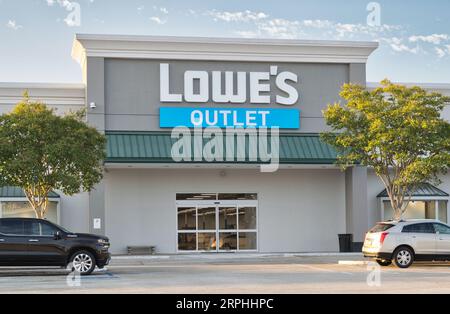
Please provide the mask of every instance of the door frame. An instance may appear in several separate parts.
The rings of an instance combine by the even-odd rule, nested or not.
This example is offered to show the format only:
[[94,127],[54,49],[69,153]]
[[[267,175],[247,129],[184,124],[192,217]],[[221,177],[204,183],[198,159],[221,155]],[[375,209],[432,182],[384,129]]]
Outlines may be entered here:
[[[175,202],[175,215],[176,237],[176,254],[191,253],[236,253],[255,252],[259,252],[259,209],[258,200],[197,200],[184,200]],[[237,250],[219,250],[219,234],[229,231],[219,229],[219,207],[225,207],[229,206],[234,206],[238,212],[241,207],[256,207],[256,229],[246,229],[240,230],[238,225],[239,219],[239,215],[237,215],[237,222],[236,220],[237,229],[229,230],[232,233],[236,233],[237,237]],[[216,250],[198,250],[198,233],[212,233],[212,231],[205,230],[205,231],[198,229],[198,208],[214,207],[216,212],[216,228],[215,232],[216,238]],[[189,207],[196,208],[196,230],[187,230],[183,231],[178,229],[178,207]],[[249,232],[256,233],[256,250],[239,250],[239,232]],[[196,250],[179,250],[178,243],[178,234],[184,234],[189,233],[197,235],[196,239]]]

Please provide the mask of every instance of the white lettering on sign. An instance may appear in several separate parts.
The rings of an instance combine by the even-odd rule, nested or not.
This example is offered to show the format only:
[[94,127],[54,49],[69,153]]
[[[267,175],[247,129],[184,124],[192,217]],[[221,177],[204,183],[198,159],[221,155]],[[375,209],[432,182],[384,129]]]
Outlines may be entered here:
[[[186,71],[184,77],[185,101],[190,102],[197,102],[201,103],[203,102],[207,102],[209,98],[209,86],[208,79],[209,81],[208,73],[204,71]],[[195,94],[194,88],[194,84],[197,80],[199,84],[199,92]]]
[[237,110],[221,110],[209,109],[204,111],[200,110],[193,110],[190,115],[190,121],[194,127],[201,127],[204,123],[208,126],[216,126],[219,124],[225,126],[223,127],[238,126],[254,127],[258,126],[257,121],[260,121],[261,126],[267,127],[267,118],[270,114],[270,111],[258,110],[246,110],[244,117],[239,117],[239,114]]
[[169,79],[170,81],[169,74],[169,64],[160,64],[160,98],[162,102],[181,102],[182,100],[182,95],[180,94],[171,94],[169,88]]
[[237,91],[238,92],[234,93],[234,72],[229,71],[225,72],[225,93],[222,92],[222,72],[218,71],[212,71],[212,83],[213,101],[217,103],[245,103],[246,99],[246,93],[247,77],[245,72],[238,72],[237,75]]
[[270,104],[270,95],[261,95],[262,92],[270,92],[270,86],[269,82],[270,78],[270,72],[250,72],[250,87],[251,98],[250,102],[253,103]]
[[[270,66],[269,72],[252,72],[212,71],[212,76],[206,71],[186,71],[184,74],[184,89],[183,93],[171,91],[170,86],[170,77],[169,64],[165,63],[160,64],[160,101],[167,103],[180,103],[184,101],[191,103],[206,103],[210,100],[215,103],[225,103],[242,104],[248,101],[253,104],[269,104],[272,100],[281,105],[293,105],[297,103],[299,99],[299,92],[291,83],[298,83],[298,75],[287,71],[278,73],[278,66]],[[275,76],[275,85],[278,91],[283,92],[282,95],[278,94],[271,99],[271,77]],[[247,82],[249,76],[249,93],[247,90]],[[211,89],[212,95],[209,94]]]

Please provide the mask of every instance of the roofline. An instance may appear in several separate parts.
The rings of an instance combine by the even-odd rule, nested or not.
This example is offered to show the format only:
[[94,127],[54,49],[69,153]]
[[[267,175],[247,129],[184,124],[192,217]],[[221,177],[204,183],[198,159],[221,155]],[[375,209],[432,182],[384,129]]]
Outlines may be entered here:
[[79,33],[75,35],[75,40],[119,41],[159,42],[178,43],[197,43],[220,44],[250,44],[257,45],[261,44],[270,45],[303,46],[317,46],[350,47],[363,47],[378,48],[379,43],[374,41],[350,41],[328,40],[307,40],[285,39],[246,38],[224,37],[210,37],[178,36],[163,36],[141,35],[102,34],[85,34]]
[[85,89],[85,84],[81,83],[49,83],[41,82],[43,83],[37,82],[0,82],[0,88],[29,89]]
[[[392,83],[408,86],[408,87],[417,86],[427,89],[440,90],[450,90],[450,83],[429,83],[409,82],[394,82]],[[381,86],[382,85],[378,82],[367,82],[366,86],[368,87],[366,88],[376,88]]]
[[64,105],[80,107],[86,105],[85,96],[85,92],[86,88],[84,84],[74,83],[35,83],[15,82],[11,83],[7,82],[0,82],[0,106],[6,105],[9,106],[16,104],[23,100],[23,95],[24,91],[28,91],[30,96],[32,99],[41,101],[49,105]]
[[329,63],[366,63],[369,55],[379,46],[378,42],[354,41],[291,40],[279,39],[216,38],[210,37],[186,37],[162,36],[79,34],[75,34],[72,56],[84,68],[87,57],[122,58],[147,59],[178,60],[234,61],[275,62],[306,62]]

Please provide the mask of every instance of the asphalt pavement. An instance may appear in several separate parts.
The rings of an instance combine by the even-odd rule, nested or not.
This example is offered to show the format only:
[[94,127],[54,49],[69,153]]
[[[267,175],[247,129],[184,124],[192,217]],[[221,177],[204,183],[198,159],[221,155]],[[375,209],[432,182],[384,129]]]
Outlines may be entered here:
[[220,293],[228,294],[319,293],[450,293],[450,264],[421,263],[405,270],[393,266],[381,268],[357,254],[343,255],[304,256],[285,254],[281,255],[240,255],[166,256],[157,256],[137,258],[115,257],[110,266],[103,270],[97,270],[93,275],[81,278],[63,269],[51,268],[0,268],[0,293],[83,293],[87,294],[108,293],[152,293],[197,294]]

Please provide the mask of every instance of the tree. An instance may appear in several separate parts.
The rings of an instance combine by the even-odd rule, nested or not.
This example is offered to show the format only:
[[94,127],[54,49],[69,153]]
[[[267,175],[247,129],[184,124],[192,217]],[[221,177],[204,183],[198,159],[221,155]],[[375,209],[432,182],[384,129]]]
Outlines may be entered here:
[[90,191],[94,185],[101,181],[103,174],[102,162],[105,157],[105,148],[106,138],[94,128],[88,126],[83,122],[84,112],[73,112],[63,116],[56,115],[53,109],[48,108],[44,103],[31,101],[26,92],[22,101],[16,105],[12,112],[0,116],[0,185],[5,186],[17,186],[22,188],[28,200],[35,212],[37,218],[44,218],[47,210],[49,192],[53,190],[60,190],[67,195],[73,195],[85,191]]
[[408,87],[394,84],[387,80],[383,80],[379,88],[369,91],[361,86],[353,84],[345,84],[342,88],[340,95],[346,102],[346,106],[338,103],[329,106],[323,113],[327,124],[332,130],[321,135],[324,141],[334,146],[339,154],[338,162],[344,169],[355,164],[371,167],[383,183],[386,188],[396,219],[401,219],[406,211],[414,190],[420,184],[426,182],[434,182],[439,185],[439,175],[447,173],[450,163],[450,124],[441,117],[442,110],[450,102],[450,98],[437,93],[430,93],[419,87]]

